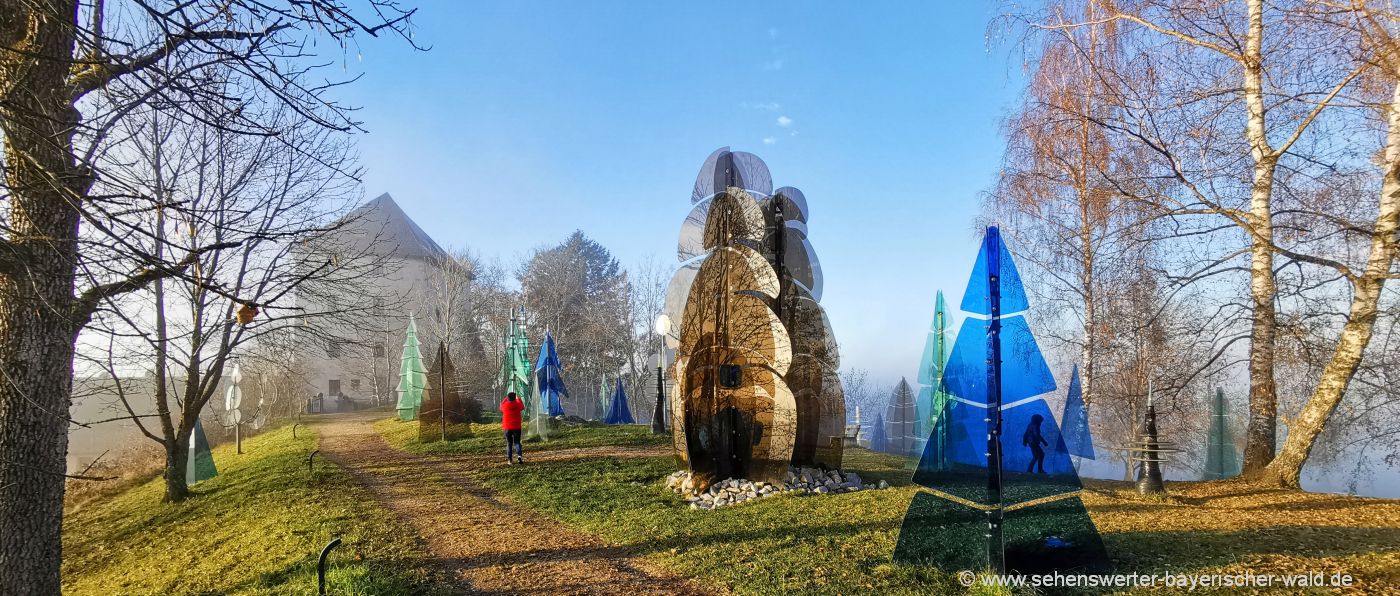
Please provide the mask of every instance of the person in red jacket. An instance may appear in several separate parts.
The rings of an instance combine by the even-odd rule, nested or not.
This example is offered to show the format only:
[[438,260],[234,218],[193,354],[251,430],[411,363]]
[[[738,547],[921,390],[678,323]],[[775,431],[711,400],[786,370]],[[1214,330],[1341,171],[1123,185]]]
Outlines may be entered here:
[[[509,392],[500,405],[502,416],[502,426],[505,435],[507,459],[507,463],[523,463],[523,449],[521,443],[521,437],[523,402],[515,392]],[[512,449],[514,450],[516,460],[512,460]]]

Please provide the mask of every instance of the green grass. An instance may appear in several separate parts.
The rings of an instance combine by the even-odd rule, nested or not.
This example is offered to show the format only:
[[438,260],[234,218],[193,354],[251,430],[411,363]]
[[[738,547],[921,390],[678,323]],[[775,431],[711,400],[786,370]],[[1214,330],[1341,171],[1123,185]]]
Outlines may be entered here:
[[[713,511],[690,510],[661,481],[676,468],[673,458],[590,458],[487,468],[476,472],[478,480],[515,502],[645,556],[669,571],[745,594],[819,593],[964,594],[1008,594],[1007,588],[962,588],[956,577],[929,567],[891,563],[907,507],[915,493],[904,459],[852,448],[842,468],[858,472],[866,481],[889,480],[893,489],[821,496],[782,495]],[[1399,501],[1256,488],[1225,483],[1169,483],[1170,499],[1143,498],[1133,494],[1130,483],[1093,481],[1083,498],[1118,573],[1226,574],[1263,573],[1279,576],[1321,570],[1353,574],[1364,593],[1387,593],[1400,579],[1400,505]],[[937,539],[946,542],[955,528],[947,528]],[[1067,531],[1061,522],[1053,525],[1058,536]],[[1021,530],[1041,533],[1032,523]]]
[[306,457],[316,446],[315,429],[302,428],[294,440],[289,426],[244,440],[244,455],[235,454],[231,444],[213,450],[219,475],[194,486],[195,496],[179,504],[162,503],[163,481],[157,478],[118,495],[78,506],[66,515],[64,530],[64,593],[69,594],[315,594],[318,551],[335,536],[343,537],[343,544],[330,555],[329,594],[419,594],[436,590],[414,543],[412,531],[404,529],[343,471],[317,457],[315,478],[308,476]]
[[953,577],[926,567],[894,565],[890,561],[905,511],[913,493],[901,458],[852,449],[845,466],[868,480],[886,479],[901,485],[890,489],[821,496],[782,495],[713,511],[691,510],[662,484],[662,478],[676,469],[671,457],[628,459],[586,459],[487,469],[479,472],[479,480],[518,502],[650,558],[664,569],[746,594],[825,593],[869,593],[894,594],[963,593]]
[[[475,423],[470,425],[471,437],[446,442],[438,441],[419,441],[419,423],[415,421],[401,421],[395,417],[382,419],[374,424],[375,430],[392,446],[411,453],[424,454],[504,454],[504,438],[499,423]],[[522,443],[526,452],[583,448],[612,446],[631,447],[663,446],[671,443],[670,435],[654,435],[646,425],[582,425],[555,423],[555,430],[547,442],[527,440]]]

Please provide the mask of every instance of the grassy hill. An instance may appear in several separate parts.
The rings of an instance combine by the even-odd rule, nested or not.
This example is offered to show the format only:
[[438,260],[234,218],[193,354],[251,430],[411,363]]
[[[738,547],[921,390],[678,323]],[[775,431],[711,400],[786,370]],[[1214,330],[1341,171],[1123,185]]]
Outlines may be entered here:
[[66,515],[64,533],[64,593],[69,594],[316,594],[316,561],[321,548],[334,537],[342,537],[344,543],[331,554],[328,587],[335,594],[389,595],[431,592],[435,589],[412,535],[384,512],[345,473],[317,456],[315,475],[308,475],[307,456],[317,446],[315,430],[302,427],[294,440],[289,426],[244,440],[244,455],[235,454],[233,445],[220,446],[212,451],[220,475],[195,485],[196,496],[180,504],[161,503],[163,485],[158,477],[110,498],[95,499],[73,509]]

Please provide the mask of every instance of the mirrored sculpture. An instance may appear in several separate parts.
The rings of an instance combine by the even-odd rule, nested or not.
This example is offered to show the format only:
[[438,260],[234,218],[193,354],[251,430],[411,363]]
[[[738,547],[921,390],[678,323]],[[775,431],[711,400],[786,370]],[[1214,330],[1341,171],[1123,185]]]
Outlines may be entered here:
[[459,383],[456,376],[456,371],[444,343],[440,341],[434,362],[427,372],[429,382],[425,388],[419,414],[419,441],[442,440],[454,440],[471,435],[468,418]]
[[965,313],[939,387],[950,397],[935,418],[933,433],[946,435],[946,441],[927,441],[913,480],[922,489],[911,502],[896,545],[895,561],[935,565],[946,571],[990,569],[995,572],[1037,573],[1105,568],[1108,561],[1100,538],[1079,497],[1081,485],[1056,421],[1042,396],[1057,387],[1022,312],[1030,308],[1014,263],[996,227],[988,228],[960,307]]
[[678,255],[682,263],[667,289],[666,315],[676,328],[665,339],[677,351],[672,370],[677,385],[671,395],[673,436],[678,458],[690,468],[699,487],[728,477],[779,481],[790,464],[839,467],[845,422],[844,398],[836,371],[840,363],[828,320],[819,303],[822,281],[819,264],[807,238],[808,203],[799,190],[787,186],[774,192],[767,166],[754,155],[721,148],[706,158],[692,192],[692,207],[679,236]]
[[201,420],[196,420],[190,436],[186,465],[186,481],[188,485],[212,478],[218,473],[214,462],[207,437],[203,429]]
[[621,378],[616,380],[616,386],[611,398],[610,403],[603,421],[607,424],[636,424],[630,410]]
[[396,391],[398,396],[397,409],[400,419],[404,421],[413,420],[417,418],[422,401],[422,394],[427,385],[427,375],[422,362],[414,316],[410,313],[401,359],[401,367]]
[[551,417],[565,415],[562,400],[568,397],[568,391],[562,379],[562,367],[557,353],[556,344],[550,332],[546,331],[535,370],[535,384],[542,401],[536,402],[541,405],[546,415]]
[[1240,474],[1241,470],[1240,454],[1234,442],[1227,414],[1227,405],[1223,389],[1217,388],[1212,400],[1212,414],[1207,436],[1204,480],[1220,480],[1234,477]]
[[1166,494],[1161,464],[1166,462],[1169,454],[1179,451],[1172,442],[1162,441],[1158,433],[1154,395],[1151,382],[1149,382],[1147,400],[1143,423],[1133,443],[1122,449],[1128,452],[1130,461],[1134,463],[1137,471],[1136,490],[1142,496]]
[[525,402],[522,416],[529,420],[531,403],[529,391],[533,369],[529,359],[529,342],[523,321],[523,306],[520,310],[512,309],[512,314],[505,337],[505,343],[500,380],[503,395],[513,392]]

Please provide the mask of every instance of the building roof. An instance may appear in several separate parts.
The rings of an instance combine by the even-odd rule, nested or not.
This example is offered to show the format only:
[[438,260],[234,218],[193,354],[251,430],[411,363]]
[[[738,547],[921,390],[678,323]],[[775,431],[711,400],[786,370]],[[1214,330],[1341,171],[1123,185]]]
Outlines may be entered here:
[[436,259],[446,255],[444,250],[402,210],[389,193],[384,193],[347,214],[342,220],[350,223],[336,234],[350,237],[349,252],[369,252],[402,258]]

